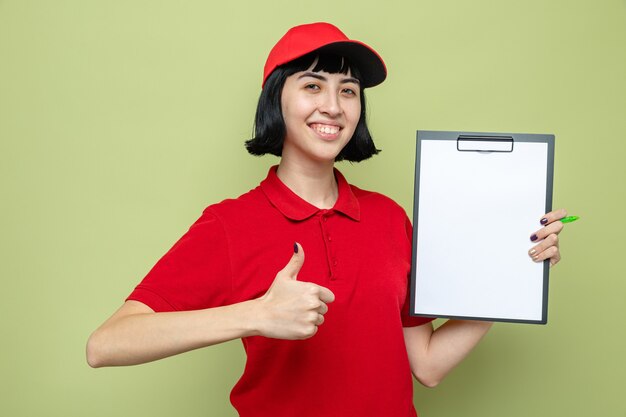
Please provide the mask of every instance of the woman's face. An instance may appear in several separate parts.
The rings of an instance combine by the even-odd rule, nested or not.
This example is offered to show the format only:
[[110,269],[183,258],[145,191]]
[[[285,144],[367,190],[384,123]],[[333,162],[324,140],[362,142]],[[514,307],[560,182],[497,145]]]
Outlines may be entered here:
[[315,72],[307,70],[293,74],[287,78],[283,87],[281,99],[282,112],[286,127],[286,133],[283,146],[282,158],[296,158],[313,162],[334,162],[335,158],[352,137],[360,116],[361,109],[359,81],[350,74]]

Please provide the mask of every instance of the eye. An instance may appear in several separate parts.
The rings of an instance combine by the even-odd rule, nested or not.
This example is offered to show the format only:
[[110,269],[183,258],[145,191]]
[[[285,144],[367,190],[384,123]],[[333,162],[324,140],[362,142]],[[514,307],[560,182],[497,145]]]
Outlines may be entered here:
[[358,94],[356,90],[351,88],[345,88],[341,91],[345,94],[351,96],[356,96]]
[[319,86],[318,85],[313,83],[308,83],[310,84],[306,84],[304,88],[308,90],[310,90],[314,91],[319,90]]

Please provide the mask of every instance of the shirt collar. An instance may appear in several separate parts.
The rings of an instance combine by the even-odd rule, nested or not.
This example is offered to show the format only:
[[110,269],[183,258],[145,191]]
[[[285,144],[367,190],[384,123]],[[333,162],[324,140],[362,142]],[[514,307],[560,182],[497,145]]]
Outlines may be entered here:
[[[312,216],[321,210],[317,207],[309,203],[298,196],[281,181],[276,174],[278,166],[272,166],[269,170],[267,177],[261,182],[260,187],[271,203],[275,207],[287,218],[298,221],[304,220]],[[358,200],[344,177],[338,170],[334,168],[334,173],[338,187],[338,198],[332,210],[340,212],[356,221],[360,221],[360,208]]]

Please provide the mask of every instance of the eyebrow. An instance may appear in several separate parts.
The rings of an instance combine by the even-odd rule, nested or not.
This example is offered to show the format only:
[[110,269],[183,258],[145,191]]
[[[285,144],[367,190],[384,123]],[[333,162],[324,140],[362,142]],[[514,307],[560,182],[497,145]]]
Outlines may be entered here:
[[[313,72],[305,72],[305,73],[299,76],[298,79],[300,79],[306,77],[310,77],[323,81],[327,81],[327,78],[317,73]],[[360,83],[358,79],[352,77],[348,77],[341,80],[340,83],[355,83],[359,85],[360,85]]]

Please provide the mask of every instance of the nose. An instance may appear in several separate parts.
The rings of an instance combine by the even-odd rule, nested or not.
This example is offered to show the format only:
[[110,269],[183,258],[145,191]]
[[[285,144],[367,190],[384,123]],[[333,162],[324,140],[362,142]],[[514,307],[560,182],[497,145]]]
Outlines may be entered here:
[[331,91],[328,91],[320,97],[321,100],[319,104],[319,111],[324,114],[334,118],[341,114],[342,110],[341,104],[338,95]]

